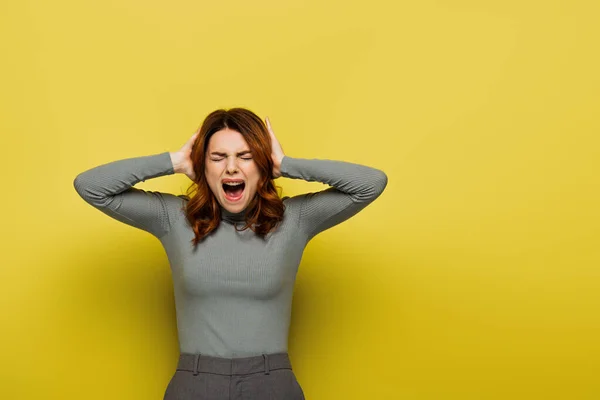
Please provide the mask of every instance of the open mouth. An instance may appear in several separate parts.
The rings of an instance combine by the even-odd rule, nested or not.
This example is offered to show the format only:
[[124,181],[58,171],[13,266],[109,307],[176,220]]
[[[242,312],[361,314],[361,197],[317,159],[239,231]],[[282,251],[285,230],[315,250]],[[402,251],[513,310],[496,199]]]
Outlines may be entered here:
[[226,199],[230,201],[235,201],[240,200],[243,194],[245,187],[245,182],[240,181],[238,182],[232,182],[222,183],[222,185]]

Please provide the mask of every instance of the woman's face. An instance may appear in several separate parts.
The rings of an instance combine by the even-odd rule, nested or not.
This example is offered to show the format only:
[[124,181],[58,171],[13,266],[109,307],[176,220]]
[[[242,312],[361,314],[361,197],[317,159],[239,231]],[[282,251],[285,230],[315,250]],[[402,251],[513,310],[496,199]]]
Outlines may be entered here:
[[[250,148],[244,138],[239,132],[225,128],[213,134],[209,140],[207,148],[205,167],[205,175],[209,186],[220,204],[229,211],[235,213],[243,211],[254,197],[257,190],[260,173],[254,161]],[[223,186],[228,181],[232,183],[241,182],[236,186]]]

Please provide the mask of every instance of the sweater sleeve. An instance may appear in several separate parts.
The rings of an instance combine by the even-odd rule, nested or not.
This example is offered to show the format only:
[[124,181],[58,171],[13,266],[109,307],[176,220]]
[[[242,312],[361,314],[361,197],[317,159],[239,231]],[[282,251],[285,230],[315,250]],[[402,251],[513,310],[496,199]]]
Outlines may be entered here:
[[163,153],[120,160],[101,165],[80,173],[74,180],[74,188],[83,200],[102,212],[119,221],[129,225],[146,231],[159,238],[168,233],[170,229],[170,224],[167,203],[167,197],[171,194],[132,188],[136,183],[160,176],[174,174],[174,170],[169,151]]
[[353,216],[363,209],[381,195],[387,185],[388,177],[383,171],[368,166],[342,161],[319,159],[307,159],[284,156],[281,162],[280,170],[282,176],[294,179],[301,179],[311,182],[315,181],[327,184],[331,187],[321,191],[302,194],[294,197],[299,201],[300,205],[298,227],[307,236],[307,243],[317,234],[346,220]]

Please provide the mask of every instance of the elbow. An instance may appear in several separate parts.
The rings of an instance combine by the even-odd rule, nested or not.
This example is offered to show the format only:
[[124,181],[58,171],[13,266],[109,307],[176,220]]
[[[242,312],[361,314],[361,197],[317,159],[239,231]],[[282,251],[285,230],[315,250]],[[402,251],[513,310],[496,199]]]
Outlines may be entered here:
[[379,197],[384,191],[387,186],[388,181],[388,177],[386,173],[381,170],[378,170],[377,176],[375,180],[374,181],[374,189],[375,197]]
[[85,192],[84,188],[85,186],[82,174],[80,173],[74,178],[73,182],[73,186],[76,192],[82,197],[84,197],[84,192]]
[[75,177],[73,181],[73,186],[78,195],[86,202],[92,205],[101,206],[105,201],[104,196],[99,195],[98,191],[94,189],[94,187],[90,180],[86,177],[84,173],[81,173]]
[[365,202],[369,203],[375,200],[382,194],[386,187],[388,182],[388,178],[386,174],[381,170],[373,169],[372,174],[365,180],[365,184],[363,188],[359,193],[355,194],[354,199],[357,202]]

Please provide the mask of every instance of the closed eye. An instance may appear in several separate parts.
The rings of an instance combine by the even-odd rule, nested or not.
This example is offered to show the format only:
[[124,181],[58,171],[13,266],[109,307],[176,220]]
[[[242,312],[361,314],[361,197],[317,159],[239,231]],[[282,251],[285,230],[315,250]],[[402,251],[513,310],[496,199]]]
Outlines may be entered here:
[[[220,157],[222,158],[211,158],[211,161],[220,161],[224,159],[224,157]],[[252,160],[252,157],[240,157],[241,159],[246,160]]]

